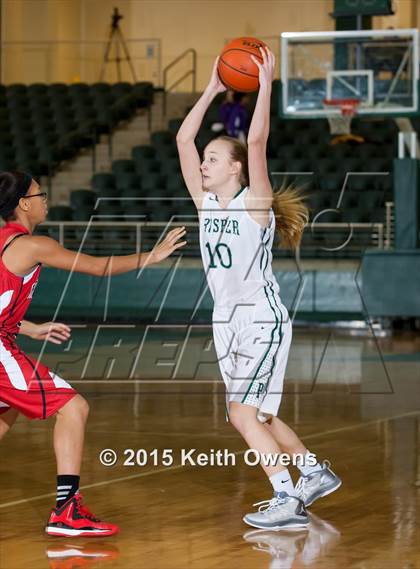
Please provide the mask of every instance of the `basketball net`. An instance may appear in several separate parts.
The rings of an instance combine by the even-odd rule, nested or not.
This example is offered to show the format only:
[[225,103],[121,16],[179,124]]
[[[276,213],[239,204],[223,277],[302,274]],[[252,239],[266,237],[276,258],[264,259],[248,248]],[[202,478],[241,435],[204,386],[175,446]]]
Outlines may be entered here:
[[360,104],[360,100],[356,99],[324,99],[324,108],[329,108],[334,107],[339,108],[340,114],[331,115],[327,117],[329,123],[331,135],[335,135],[330,144],[336,144],[352,140],[360,143],[365,142],[363,138],[359,136],[351,134],[351,124],[353,117],[357,114],[357,110]]

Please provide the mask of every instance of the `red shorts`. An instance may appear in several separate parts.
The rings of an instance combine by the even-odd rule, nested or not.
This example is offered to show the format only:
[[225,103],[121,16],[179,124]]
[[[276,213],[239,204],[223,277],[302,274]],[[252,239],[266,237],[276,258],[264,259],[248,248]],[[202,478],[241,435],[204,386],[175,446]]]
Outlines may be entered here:
[[45,419],[54,414],[78,393],[67,383],[67,382],[52,372],[44,365],[28,356],[15,344],[0,337],[0,413],[4,413],[12,407],[31,419]]

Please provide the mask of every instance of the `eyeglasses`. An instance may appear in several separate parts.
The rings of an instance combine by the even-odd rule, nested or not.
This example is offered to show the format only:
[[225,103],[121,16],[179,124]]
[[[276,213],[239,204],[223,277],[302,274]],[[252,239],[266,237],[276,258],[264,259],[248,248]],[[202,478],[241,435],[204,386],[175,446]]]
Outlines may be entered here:
[[26,199],[41,196],[44,201],[48,200],[47,199],[47,192],[39,192],[41,193],[30,195],[25,195],[24,198]]

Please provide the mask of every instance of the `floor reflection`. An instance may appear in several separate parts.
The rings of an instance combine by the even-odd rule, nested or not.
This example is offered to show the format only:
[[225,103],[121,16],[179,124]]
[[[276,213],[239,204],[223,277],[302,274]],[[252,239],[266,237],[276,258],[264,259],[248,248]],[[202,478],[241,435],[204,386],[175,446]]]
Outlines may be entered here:
[[46,550],[46,554],[49,562],[50,569],[79,569],[92,567],[97,564],[102,564],[108,561],[113,561],[117,559],[119,555],[119,551],[117,547],[110,544],[102,543],[94,543],[90,542],[85,544],[66,543],[50,545]]
[[330,523],[322,519],[309,512],[310,522],[307,530],[289,531],[250,530],[243,535],[244,540],[253,545],[253,549],[262,552],[271,556],[271,560],[267,566],[270,569],[290,569],[294,563],[299,563],[308,567],[320,560],[336,546],[340,540],[340,532]]

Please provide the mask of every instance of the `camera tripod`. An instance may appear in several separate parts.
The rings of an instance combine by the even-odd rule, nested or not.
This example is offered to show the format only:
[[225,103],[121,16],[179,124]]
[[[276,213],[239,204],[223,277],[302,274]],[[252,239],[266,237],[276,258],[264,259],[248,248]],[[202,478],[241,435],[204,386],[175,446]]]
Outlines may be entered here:
[[[106,46],[103,60],[100,75],[100,81],[103,81],[105,76],[106,67],[108,63],[115,62],[116,64],[117,75],[118,81],[121,81],[121,62],[125,61],[128,63],[131,73],[133,81],[136,82],[137,80],[133,64],[122,32],[119,25],[119,21],[123,18],[123,15],[119,13],[118,8],[115,8],[111,17],[111,28],[109,38]],[[113,44],[115,45],[115,58],[111,58],[110,56]]]

